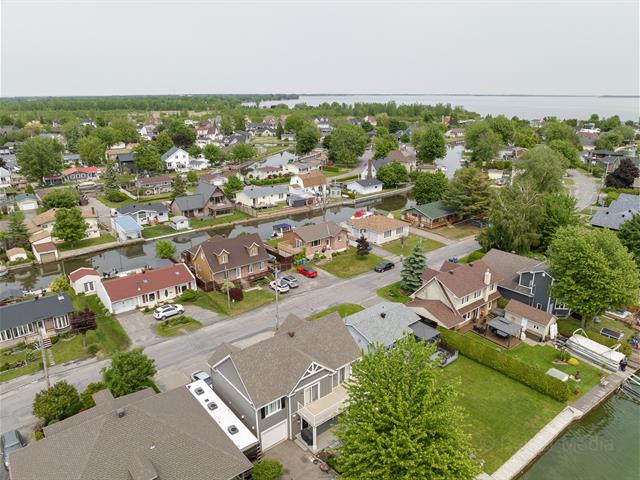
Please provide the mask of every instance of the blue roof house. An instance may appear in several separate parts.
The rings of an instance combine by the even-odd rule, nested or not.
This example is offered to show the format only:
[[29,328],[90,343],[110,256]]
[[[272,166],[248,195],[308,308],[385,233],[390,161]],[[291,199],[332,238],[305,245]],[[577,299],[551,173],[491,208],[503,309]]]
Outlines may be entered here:
[[137,239],[142,238],[142,228],[130,215],[118,215],[120,216],[113,217],[111,221],[113,230],[120,241],[124,241],[132,239]]

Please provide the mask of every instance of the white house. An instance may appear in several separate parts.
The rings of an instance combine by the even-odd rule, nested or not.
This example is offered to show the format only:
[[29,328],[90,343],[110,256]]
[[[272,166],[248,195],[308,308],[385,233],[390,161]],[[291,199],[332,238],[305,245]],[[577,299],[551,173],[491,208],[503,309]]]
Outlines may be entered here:
[[248,187],[237,193],[235,199],[236,203],[254,208],[264,208],[274,206],[281,202],[285,202],[287,199],[288,186],[284,185],[275,185],[262,187],[254,186]]
[[165,163],[167,170],[174,171],[187,170],[189,166],[190,162],[190,157],[188,153],[184,150],[175,146],[166,152],[161,156],[161,160]]
[[11,262],[21,260],[27,260],[28,257],[26,252],[24,248],[18,247],[14,248],[13,248],[6,250],[5,254],[9,262]]
[[142,228],[130,215],[120,215],[111,218],[111,225],[113,230],[120,241],[123,241],[142,238]]
[[11,187],[11,173],[6,169],[2,167],[0,167],[0,188],[7,188]]
[[327,194],[328,188],[328,181],[326,176],[320,171],[316,171],[301,175],[294,175],[290,180],[290,192],[295,193],[304,192],[310,194],[323,196]]
[[169,226],[175,230],[179,230],[188,229],[190,228],[189,219],[186,217],[181,215],[177,215],[170,218]]
[[374,179],[359,179],[351,182],[347,184],[347,190],[351,191],[357,194],[364,195],[381,192],[383,188],[383,184],[380,180]]
[[72,271],[68,276],[70,285],[77,294],[92,295],[96,293],[98,283],[101,281],[101,276],[95,269],[83,267]]
[[185,264],[179,263],[168,266],[104,281],[97,284],[97,294],[101,301],[110,313],[121,313],[133,310],[137,308],[153,307],[160,303],[166,302],[177,298],[187,289],[196,290],[196,279]]
[[169,219],[169,209],[163,202],[150,202],[150,203],[126,205],[112,210],[112,216],[116,217],[123,215],[127,215],[134,219],[139,225],[155,224],[167,222]]
[[506,319],[516,324],[521,326],[526,334],[534,339],[544,341],[555,336],[552,330],[552,326],[557,323],[556,316],[545,311],[528,305],[511,298],[504,309],[504,315]]
[[449,130],[445,133],[445,137],[450,138],[460,138],[464,137],[466,131],[462,128],[454,128]]
[[410,224],[384,215],[375,214],[370,216],[353,219],[348,220],[344,225],[347,229],[352,240],[355,240],[361,236],[363,236],[370,242],[374,244],[379,245],[408,236]]
[[[17,206],[19,210],[24,212],[29,211],[36,210],[38,207],[38,201],[36,196],[32,194],[24,193],[23,194],[19,194],[14,197],[14,201]],[[14,205],[10,205],[10,209],[12,209]]]

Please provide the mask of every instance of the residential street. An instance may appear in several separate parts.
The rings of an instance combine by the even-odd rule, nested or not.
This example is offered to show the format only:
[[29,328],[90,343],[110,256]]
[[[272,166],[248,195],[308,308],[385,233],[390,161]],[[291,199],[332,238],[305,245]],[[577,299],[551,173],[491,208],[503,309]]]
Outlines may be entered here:
[[569,178],[574,180],[576,184],[570,185],[570,194],[576,198],[576,207],[578,211],[581,211],[595,203],[598,199],[599,187],[599,180],[591,176],[574,169],[567,170]]
[[[234,342],[275,328],[275,304],[271,304],[239,316],[217,321],[189,334],[172,338],[145,348],[145,353],[155,359],[158,370],[157,382],[162,389],[171,388],[187,382],[189,374],[195,370],[207,368],[206,360],[211,351],[223,342]],[[399,280],[400,267],[381,274],[371,272],[346,280],[336,278],[333,282],[322,281],[323,286],[312,291],[302,291],[282,296],[278,311],[280,320],[293,313],[303,317],[337,304],[348,302],[369,306],[383,300],[375,294],[377,289]],[[36,393],[46,387],[40,371],[37,375],[22,377],[0,385],[0,430],[5,431],[16,428],[28,427],[35,423],[35,419],[31,414],[31,404]],[[69,365],[58,365],[51,370],[51,384],[64,379],[75,385],[80,390],[85,388],[87,384],[100,380],[100,370],[108,364],[108,360],[100,361],[89,360]],[[472,237],[434,251],[427,254],[428,266],[439,268],[443,261],[454,256],[461,257],[480,247]]]

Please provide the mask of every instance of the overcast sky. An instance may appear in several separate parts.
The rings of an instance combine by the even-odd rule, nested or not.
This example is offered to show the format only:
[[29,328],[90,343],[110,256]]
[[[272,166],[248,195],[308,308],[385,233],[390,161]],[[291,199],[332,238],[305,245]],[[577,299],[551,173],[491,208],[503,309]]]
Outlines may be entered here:
[[325,1],[107,0],[1,0],[1,92],[2,96],[215,93],[486,93],[639,95],[639,0],[555,0],[381,1],[371,0]]

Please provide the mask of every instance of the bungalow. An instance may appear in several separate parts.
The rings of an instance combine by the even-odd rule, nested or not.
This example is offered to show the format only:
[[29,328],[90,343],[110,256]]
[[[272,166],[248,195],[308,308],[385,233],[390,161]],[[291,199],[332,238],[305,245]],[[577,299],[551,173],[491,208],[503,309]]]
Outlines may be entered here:
[[590,222],[592,226],[612,229],[613,230],[619,230],[622,224],[631,219],[634,214],[640,213],[640,196],[632,194],[623,193],[607,207],[598,209]]
[[348,245],[347,231],[343,228],[334,222],[330,221],[306,226],[284,232],[282,241],[278,245],[278,249],[282,254],[296,255],[303,252],[306,257],[310,259],[317,254],[330,256],[335,252],[340,252],[346,250]]
[[383,184],[381,181],[374,178],[370,179],[359,179],[351,182],[347,184],[347,190],[362,195],[366,195],[375,193],[383,191]]
[[151,225],[166,222],[169,220],[169,209],[163,202],[151,202],[150,203],[138,204],[130,204],[112,210],[112,216],[116,217],[118,216],[127,215],[134,219],[141,226],[149,224]]
[[[43,213],[35,216],[26,222],[33,232],[40,229],[46,230],[51,233],[55,224],[57,209],[53,208],[48,210]],[[80,208],[82,217],[87,225],[84,238],[96,238],[100,236],[98,217],[94,208],[90,207],[91,208]]]
[[454,128],[445,132],[445,137],[450,138],[460,138],[464,137],[465,133],[465,129],[461,128]]
[[482,259],[492,270],[497,272],[501,279],[498,283],[498,288],[502,296],[508,299],[513,299],[542,311],[557,315],[570,315],[570,310],[559,301],[552,298],[550,292],[554,279],[550,274],[548,265],[543,261],[538,260],[495,249],[491,249]]
[[427,321],[449,329],[457,330],[473,322],[479,321],[495,308],[500,297],[497,287],[501,277],[484,262],[480,260],[469,264],[461,264],[446,262],[440,271],[428,267],[422,275],[424,284],[411,296],[413,300],[406,305]]
[[339,415],[349,397],[343,384],[351,376],[351,365],[360,358],[359,349],[339,316],[335,313],[310,323],[294,315],[287,317],[274,336],[243,349],[224,343],[214,350],[208,362],[217,394],[258,438],[263,452],[288,439],[298,439],[307,444],[312,453],[324,448],[322,435],[329,430],[333,419]]
[[408,237],[409,231],[409,223],[392,218],[384,215],[376,214],[361,218],[351,219],[346,222],[346,226],[350,236],[354,241],[360,237],[363,236],[370,242],[376,245],[380,245],[395,240]]
[[99,172],[98,168],[94,166],[90,167],[80,167],[74,166],[63,171],[62,174],[64,182],[81,182],[91,180],[97,180],[99,177]]
[[326,176],[320,171],[315,171],[310,173],[301,175],[295,175],[291,178],[289,191],[292,193],[296,193],[303,192],[322,197],[327,195],[328,191],[328,181]]
[[96,293],[97,285],[101,280],[101,276],[95,269],[91,268],[82,267],[71,272],[68,276],[69,281],[76,294],[80,294],[91,295]]
[[45,340],[52,335],[56,335],[69,329],[70,323],[70,315],[74,310],[72,302],[66,293],[61,293],[54,295],[41,297],[16,303],[0,306],[0,343],[9,342],[13,344],[23,340],[29,343],[39,340],[40,329]]
[[268,263],[269,257],[264,244],[257,233],[232,238],[226,238],[219,235],[214,236],[194,247],[183,254],[195,275],[200,286],[206,290],[212,290],[221,287],[228,280],[238,282],[247,282],[262,278],[270,273]]
[[286,141],[288,141],[292,142],[296,140],[296,135],[297,134],[293,133],[286,132],[281,135],[281,140]]
[[53,262],[59,260],[59,254],[56,246],[52,241],[32,244],[32,250],[35,258],[38,263],[43,264]]
[[505,307],[505,319],[520,326],[526,335],[536,340],[543,341],[555,338],[556,328],[552,327],[557,323],[556,317],[552,314],[520,302],[512,298]]
[[164,163],[167,170],[173,171],[186,170],[189,166],[189,155],[186,151],[181,148],[173,146],[163,154],[160,158]]
[[144,196],[157,195],[170,192],[172,191],[172,183],[173,179],[171,176],[161,175],[162,176],[140,177],[135,181],[135,186],[139,194]]
[[46,186],[52,186],[59,185],[63,183],[64,183],[64,177],[60,174],[55,174],[53,175],[43,176],[42,179],[42,184]]
[[131,216],[125,215],[121,215],[111,218],[111,225],[118,240],[123,241],[142,238],[142,228]]
[[118,155],[125,154],[131,154],[132,150],[132,147],[115,147],[115,146],[108,149],[107,148],[106,154],[107,160],[112,161],[118,160],[117,159]]
[[28,258],[27,253],[24,248],[16,247],[6,250],[5,254],[9,262],[12,262],[22,260],[27,260]]
[[234,209],[233,203],[227,197],[224,192],[220,187],[201,180],[193,194],[176,197],[172,202],[170,207],[173,214],[189,217],[216,217],[231,214]]
[[169,266],[104,281],[97,284],[97,294],[103,304],[110,313],[121,313],[144,307],[153,307],[160,303],[175,299],[188,289],[197,289],[195,278],[186,265],[179,263]]
[[460,221],[460,217],[456,214],[456,210],[446,205],[444,201],[441,200],[429,203],[406,208],[402,214],[402,220],[409,221],[414,227],[433,229],[445,225],[449,225]]
[[284,185],[274,185],[261,187],[255,186],[246,187],[241,191],[236,193],[235,201],[239,204],[254,208],[265,208],[274,206],[281,202],[285,202],[287,198],[288,187]]
[[228,178],[221,174],[207,173],[203,173],[200,177],[200,181],[204,181],[212,185],[219,186],[224,186],[228,182]]

